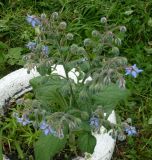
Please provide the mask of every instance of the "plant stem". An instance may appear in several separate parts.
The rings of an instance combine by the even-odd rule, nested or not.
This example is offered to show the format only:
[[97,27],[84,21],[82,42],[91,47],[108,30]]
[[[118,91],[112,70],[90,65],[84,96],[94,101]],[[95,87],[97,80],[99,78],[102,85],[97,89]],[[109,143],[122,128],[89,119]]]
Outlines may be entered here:
[[70,79],[68,75],[68,73],[66,69],[65,64],[63,62],[63,67],[65,71],[66,77],[69,83],[70,87],[71,94],[74,101],[74,104],[77,108],[78,106],[78,105],[73,91]]

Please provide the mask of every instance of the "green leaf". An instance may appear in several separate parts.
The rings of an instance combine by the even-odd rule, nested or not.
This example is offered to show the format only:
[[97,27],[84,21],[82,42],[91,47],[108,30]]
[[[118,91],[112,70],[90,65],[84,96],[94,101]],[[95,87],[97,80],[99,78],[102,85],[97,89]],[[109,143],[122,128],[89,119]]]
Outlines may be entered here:
[[51,72],[51,67],[46,64],[41,64],[43,65],[39,65],[37,68],[37,69],[40,74],[40,75],[44,76],[44,75],[52,73]]
[[94,99],[96,104],[103,106],[105,110],[108,109],[113,110],[116,105],[121,101],[127,99],[128,95],[129,95],[129,91],[128,90],[123,88],[119,88],[117,85],[113,84],[114,85],[109,85],[105,87],[104,88],[102,91],[93,96],[93,100]]
[[7,44],[6,44],[1,41],[0,42],[0,49],[7,49],[8,48]]
[[35,89],[41,86],[42,86],[48,82],[49,78],[49,76],[40,76],[36,77],[30,80],[30,84],[32,85],[33,89]]
[[67,108],[67,104],[63,96],[60,92],[61,91],[58,91],[55,87],[49,86],[43,86],[45,87],[38,88],[36,91],[36,98],[48,104],[56,104],[60,106],[60,107],[64,109],[65,108]]
[[23,150],[22,150],[20,145],[19,142],[15,141],[15,146],[19,156],[19,158],[23,159],[24,157]]
[[46,77],[38,77],[31,80],[30,82],[33,87],[37,100],[38,99],[46,104],[55,104],[60,106],[60,108],[66,109],[67,107],[68,106],[66,101],[60,90],[67,82],[67,81],[63,79],[61,80],[58,76],[52,77],[54,76]]
[[8,50],[8,54],[6,55],[5,56],[6,60],[7,58],[7,64],[8,62],[11,66],[12,65],[16,64],[23,65],[22,54],[23,48],[19,47],[15,47],[17,48],[11,48]]
[[91,132],[90,134],[86,132],[84,133],[79,135],[78,140],[78,146],[82,153],[87,152],[92,154],[94,150],[95,144],[96,146],[96,141],[95,137],[91,135]]
[[35,160],[48,160],[52,159],[54,155],[58,153],[63,149],[64,149],[66,143],[66,139],[64,138],[65,139],[60,139],[51,135],[45,136],[47,135],[42,134],[39,138],[35,145],[34,144]]

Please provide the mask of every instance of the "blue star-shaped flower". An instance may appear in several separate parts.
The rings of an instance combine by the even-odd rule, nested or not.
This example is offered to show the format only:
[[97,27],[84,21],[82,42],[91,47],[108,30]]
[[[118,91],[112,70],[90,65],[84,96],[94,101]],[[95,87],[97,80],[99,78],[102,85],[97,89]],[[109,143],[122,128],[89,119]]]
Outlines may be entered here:
[[56,135],[56,131],[53,130],[51,126],[44,121],[42,123],[41,121],[40,128],[43,132],[46,136],[47,135],[51,134]]
[[142,69],[138,69],[135,63],[134,65],[126,68],[126,74],[124,75],[132,75],[135,79],[139,73],[143,71]]
[[23,114],[21,118],[20,119],[17,115],[16,117],[17,121],[18,122],[24,126],[27,126],[25,125],[29,124],[33,122],[31,121],[27,118],[27,115]]
[[48,56],[49,50],[48,46],[42,46],[42,53],[47,56]]
[[90,118],[90,126],[94,128],[95,126],[95,128],[99,128],[100,126],[99,118],[94,116]]
[[28,23],[32,25],[32,27],[34,27],[38,25],[42,25],[41,24],[40,20],[35,16],[33,15],[27,15],[27,18],[26,19]]
[[125,128],[125,132],[130,136],[135,135],[137,135],[137,132],[135,127],[131,126]]

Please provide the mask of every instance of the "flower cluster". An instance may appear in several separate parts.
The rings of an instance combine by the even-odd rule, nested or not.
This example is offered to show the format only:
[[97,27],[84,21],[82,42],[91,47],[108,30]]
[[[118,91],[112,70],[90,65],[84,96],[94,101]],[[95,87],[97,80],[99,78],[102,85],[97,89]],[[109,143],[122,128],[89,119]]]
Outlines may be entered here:
[[59,138],[63,138],[64,136],[63,131],[62,129],[58,129],[57,131],[49,124],[45,121],[43,121],[40,123],[36,121],[33,120],[32,122],[28,117],[28,114],[25,114],[25,113],[20,117],[18,113],[14,112],[13,115],[13,117],[15,117],[18,123],[19,123],[23,126],[25,126],[29,124],[32,124],[34,127],[35,123],[38,123],[38,126],[37,126],[41,131],[42,129],[42,132],[46,135],[52,135]]
[[59,130],[59,128],[56,130],[49,124],[45,121],[42,121],[40,124],[40,128],[43,132],[45,135],[52,135],[59,138],[64,138],[64,134],[62,129],[60,128]]
[[[29,50],[34,51],[36,48],[38,44],[35,42],[29,42],[26,46]],[[42,45],[41,50],[42,53],[46,56],[48,56],[49,52],[49,47],[44,45]]]
[[19,122],[21,125],[25,126],[33,122],[34,121],[30,121],[27,115],[28,114],[23,114],[22,117],[19,117],[18,113],[14,113],[13,115],[16,119],[18,123]]
[[[99,20],[105,27],[105,31],[101,32],[97,30],[92,30],[92,38],[88,37],[84,39],[80,46],[72,42],[74,38],[73,34],[67,32],[67,23],[59,18],[59,14],[56,12],[54,12],[49,19],[44,13],[39,18],[33,15],[27,15],[27,22],[34,27],[37,36],[34,41],[29,42],[26,46],[31,51],[30,56],[32,64],[39,67],[42,64],[41,71],[45,72],[41,74],[45,75],[48,74],[43,67],[50,67],[54,65],[62,64],[67,75],[68,75],[70,68],[72,72],[72,68],[71,67],[74,61],[82,74],[85,83],[85,74],[91,76],[91,82],[88,83],[86,89],[81,91],[82,98],[91,96],[86,92],[90,92],[95,94],[100,92],[105,86],[116,83],[118,87],[125,90],[125,86],[126,82],[124,78],[124,72],[120,73],[125,67],[125,75],[130,75],[136,78],[138,74],[142,72],[143,70],[137,68],[136,64],[132,65],[134,66],[127,67],[127,59],[119,56],[121,54],[118,47],[122,44],[121,37],[116,33],[121,32],[123,33],[127,31],[126,27],[124,26],[113,27],[112,25],[107,28],[108,22],[107,17],[103,17]],[[39,127],[45,135],[53,135],[57,137],[64,137],[63,129],[54,127],[52,123],[50,125],[47,121],[43,121],[38,124]],[[88,120],[91,127],[94,131],[98,131],[101,125],[101,121],[99,117],[94,115]],[[68,87],[72,90],[68,92],[71,96],[72,103],[78,108],[77,100],[75,98],[75,91],[77,86],[74,88],[71,81],[68,76],[66,77],[70,83]],[[123,131],[129,135],[136,135],[137,133],[136,128],[127,124]],[[24,125],[31,123],[29,119],[21,117],[17,119],[18,122]],[[93,69],[93,73],[89,72],[87,68]],[[82,64],[83,63],[86,65],[82,66],[83,70],[78,64]],[[103,55],[107,55],[107,56],[102,62]],[[120,135],[120,139],[124,139],[124,135]],[[50,59],[49,49],[51,49],[51,57]],[[93,111],[91,107],[90,112]],[[50,65],[42,65],[43,64],[48,64]],[[88,115],[89,118],[92,115]],[[110,57],[114,56],[114,58]]]

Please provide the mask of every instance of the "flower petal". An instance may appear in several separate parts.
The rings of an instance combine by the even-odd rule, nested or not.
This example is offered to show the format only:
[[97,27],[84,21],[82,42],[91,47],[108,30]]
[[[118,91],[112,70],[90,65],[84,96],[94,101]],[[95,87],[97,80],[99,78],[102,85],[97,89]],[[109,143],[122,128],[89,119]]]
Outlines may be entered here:
[[135,79],[137,76],[137,72],[136,71],[132,71],[131,74]]

